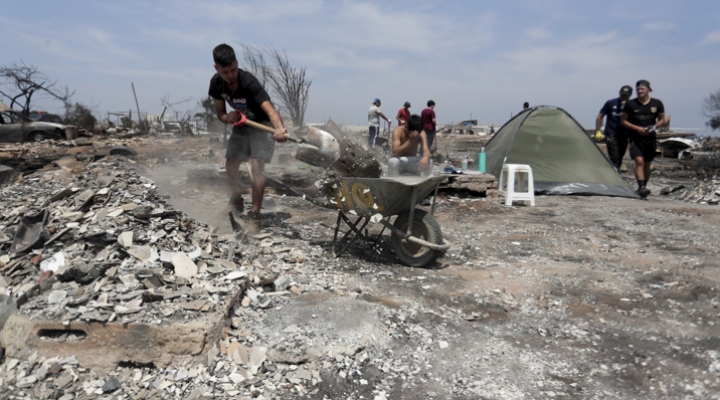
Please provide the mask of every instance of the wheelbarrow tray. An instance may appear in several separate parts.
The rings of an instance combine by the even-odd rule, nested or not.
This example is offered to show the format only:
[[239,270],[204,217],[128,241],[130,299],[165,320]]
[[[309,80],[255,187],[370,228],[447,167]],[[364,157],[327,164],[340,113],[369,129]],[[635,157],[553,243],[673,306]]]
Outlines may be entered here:
[[[351,178],[347,177],[341,178],[332,196],[328,196],[329,201],[334,204],[342,211],[362,217],[371,217],[379,213],[384,217],[401,214],[411,209],[433,192],[436,188],[447,177],[443,176],[420,177],[414,176],[400,176],[396,177],[372,178]],[[416,188],[415,204],[411,204],[412,194]]]

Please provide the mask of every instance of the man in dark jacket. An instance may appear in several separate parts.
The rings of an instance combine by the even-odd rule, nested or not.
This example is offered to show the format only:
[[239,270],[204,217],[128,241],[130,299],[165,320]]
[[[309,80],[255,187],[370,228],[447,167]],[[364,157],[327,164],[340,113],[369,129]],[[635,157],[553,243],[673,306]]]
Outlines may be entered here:
[[[606,139],[606,145],[609,158],[618,171],[622,165],[622,160],[627,149],[628,143],[628,138],[626,128],[621,125],[621,115],[624,105],[630,98],[633,91],[632,87],[628,85],[624,85],[620,90],[618,98],[608,100],[604,105],[596,118],[596,123],[595,140],[599,142],[604,138]],[[606,120],[604,131],[604,136],[601,129],[605,118]]]

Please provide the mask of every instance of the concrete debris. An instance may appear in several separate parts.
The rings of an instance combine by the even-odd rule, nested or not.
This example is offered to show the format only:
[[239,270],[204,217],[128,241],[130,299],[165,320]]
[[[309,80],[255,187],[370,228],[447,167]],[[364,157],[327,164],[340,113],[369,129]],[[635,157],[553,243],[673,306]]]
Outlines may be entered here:
[[720,180],[713,179],[707,181],[698,183],[693,187],[687,187],[683,184],[672,187],[666,187],[662,188],[660,194],[679,200],[687,202],[705,205],[718,205],[720,202]]

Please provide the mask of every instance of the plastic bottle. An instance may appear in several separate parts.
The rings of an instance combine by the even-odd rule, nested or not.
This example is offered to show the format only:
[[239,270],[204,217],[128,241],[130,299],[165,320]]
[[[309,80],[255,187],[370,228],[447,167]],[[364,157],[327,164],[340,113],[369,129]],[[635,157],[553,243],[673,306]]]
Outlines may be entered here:
[[462,161],[462,168],[463,170],[467,170],[468,168],[468,157],[466,156],[465,155]]
[[482,173],[486,173],[486,155],[485,148],[483,145],[478,156],[478,171]]

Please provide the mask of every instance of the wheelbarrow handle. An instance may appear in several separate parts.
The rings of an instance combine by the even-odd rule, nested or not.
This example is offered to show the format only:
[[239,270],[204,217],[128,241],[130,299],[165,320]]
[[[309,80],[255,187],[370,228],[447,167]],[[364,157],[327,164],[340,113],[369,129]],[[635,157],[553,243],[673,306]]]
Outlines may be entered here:
[[403,239],[437,251],[446,251],[451,248],[451,244],[447,241],[443,239],[444,244],[440,245],[440,244],[431,243],[422,239],[407,234],[390,223],[384,219],[379,222],[390,230],[396,233],[399,237]]

